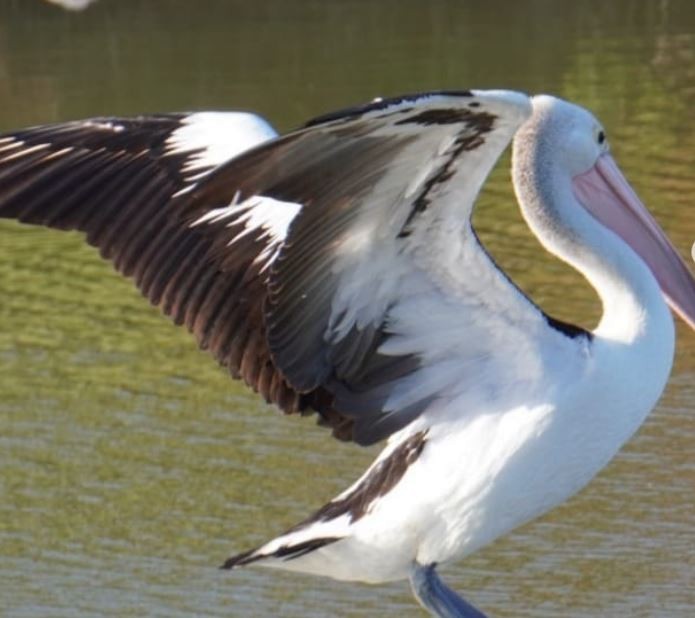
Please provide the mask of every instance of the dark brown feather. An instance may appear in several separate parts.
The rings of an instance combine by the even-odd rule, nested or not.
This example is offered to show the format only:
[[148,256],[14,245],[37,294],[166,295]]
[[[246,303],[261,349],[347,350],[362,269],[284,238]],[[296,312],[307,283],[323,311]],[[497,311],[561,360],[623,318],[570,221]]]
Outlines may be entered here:
[[[252,234],[229,252],[227,242],[243,229],[243,224],[189,227],[193,220],[210,209],[229,204],[235,193],[216,196],[206,193],[213,201],[205,202],[186,194],[175,200],[171,197],[188,185],[181,170],[192,152],[173,154],[167,152],[166,139],[181,125],[184,115],[173,114],[137,119],[103,119],[33,128],[0,138],[0,216],[58,229],[82,231],[104,258],[112,260],[118,271],[133,278],[142,293],[178,324],[184,324],[234,377],[240,377],[265,398],[288,413],[329,410],[331,398],[322,393],[299,395],[276,369],[266,342],[263,309],[265,289],[254,261],[268,241]],[[330,411],[323,424],[341,426],[341,437],[346,438],[345,418]]]

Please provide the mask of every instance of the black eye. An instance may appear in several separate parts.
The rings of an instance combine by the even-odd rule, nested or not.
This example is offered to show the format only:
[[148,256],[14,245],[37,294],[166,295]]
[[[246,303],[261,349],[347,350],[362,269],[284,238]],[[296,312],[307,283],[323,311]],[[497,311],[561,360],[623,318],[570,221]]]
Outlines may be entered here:
[[597,139],[598,139],[598,142],[601,146],[605,141],[606,137],[604,131],[599,131]]

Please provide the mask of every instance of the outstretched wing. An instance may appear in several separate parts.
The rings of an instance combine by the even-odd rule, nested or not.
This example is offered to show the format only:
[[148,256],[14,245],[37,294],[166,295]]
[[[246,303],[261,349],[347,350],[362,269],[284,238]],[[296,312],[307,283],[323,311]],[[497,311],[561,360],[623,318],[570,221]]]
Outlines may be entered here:
[[[218,230],[225,238],[231,229],[192,229],[174,205],[186,201],[192,188],[223,162],[277,135],[268,123],[256,115],[240,112],[165,113],[134,118],[98,118],[30,128],[0,137],[0,216],[58,229],[83,231],[88,241],[125,276],[133,277],[141,292],[179,324],[183,324],[194,333],[202,348],[206,348],[237,377],[244,375],[248,383],[289,413],[307,408],[308,404],[275,370],[262,339],[262,316],[249,300],[260,295],[263,286],[250,273],[242,284],[242,279],[254,262],[255,250],[262,242],[258,233],[237,242],[226,259],[234,261],[233,271],[222,271],[219,257],[212,252]],[[250,375],[247,365],[267,366],[263,376]],[[238,224],[244,229],[243,216]]]
[[[470,224],[471,207],[488,172],[530,110],[527,96],[506,92],[454,92],[407,96],[373,103],[316,119],[300,130],[264,142],[209,171],[231,155],[221,146],[215,160],[211,144],[224,142],[217,133],[183,135],[187,116],[167,116],[133,121],[101,120],[35,129],[0,140],[0,216],[61,228],[80,229],[125,275],[131,275],[146,296],[194,334],[231,371],[287,412],[317,410],[338,436],[366,444],[385,438],[428,410],[436,400],[469,389],[485,389],[480,376],[504,362],[494,349],[496,333],[502,326],[515,337],[518,351],[533,361],[532,332],[548,326],[543,315],[494,266],[477,241]],[[272,135],[264,128],[257,142]]]

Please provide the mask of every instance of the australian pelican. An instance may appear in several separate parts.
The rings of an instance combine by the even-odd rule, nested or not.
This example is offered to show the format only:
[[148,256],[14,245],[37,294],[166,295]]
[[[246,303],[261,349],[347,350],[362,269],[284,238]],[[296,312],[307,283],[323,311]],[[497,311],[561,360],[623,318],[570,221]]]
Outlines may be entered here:
[[[567,499],[590,481],[632,435],[656,403],[668,379],[674,352],[674,326],[667,302],[691,327],[695,326],[695,283],[686,266],[616,167],[601,123],[585,109],[548,95],[530,97],[509,91],[464,91],[421,94],[381,100],[318,118],[281,137],[261,118],[247,113],[166,114],[136,118],[101,118],[26,129],[0,137],[0,216],[61,229],[76,229],[176,323],[185,325],[228,370],[287,413],[312,412],[339,438],[365,445],[385,441],[382,453],[353,485],[299,524],[264,545],[227,559],[226,569],[254,564],[365,582],[409,579],[419,602],[437,617],[484,616],[440,582],[434,567],[461,558]],[[477,238],[470,221],[474,201],[487,174],[513,137],[513,183],[526,221],[546,249],[582,272],[601,298],[604,315],[593,333],[551,318],[524,295],[495,264]]]

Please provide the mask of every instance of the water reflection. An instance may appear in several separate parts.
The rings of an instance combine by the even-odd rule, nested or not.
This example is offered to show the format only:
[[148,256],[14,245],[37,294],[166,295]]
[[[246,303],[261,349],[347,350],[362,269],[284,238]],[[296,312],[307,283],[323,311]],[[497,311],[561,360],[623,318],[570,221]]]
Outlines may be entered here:
[[[231,552],[251,545],[297,521],[352,480],[372,454],[333,443],[309,420],[283,419],[229,379],[192,342],[140,299],[130,283],[115,276],[77,236],[44,232],[0,221],[0,556],[0,599],[7,600],[9,616],[234,615],[419,615],[404,585],[370,588],[257,571],[228,575],[213,569]],[[557,93],[592,107],[608,126],[614,151],[630,180],[686,256],[695,237],[692,213],[695,125],[692,119],[695,10],[689,2],[552,3],[545,0],[512,3],[400,2],[206,2],[204,11],[189,1],[102,0],[80,15],[61,11],[37,1],[9,0],[0,4],[0,128],[103,114],[129,114],[153,110],[239,107],[258,110],[284,130],[319,112],[385,94],[441,88],[502,86]],[[663,402],[628,448],[585,492],[561,508],[448,571],[452,583],[495,616],[691,616],[695,601],[693,478],[695,340],[683,331],[674,376]],[[599,311],[595,298],[574,272],[541,254],[519,216],[509,187],[507,158],[494,173],[482,197],[476,223],[498,260],[535,299],[561,318],[592,325]]]

